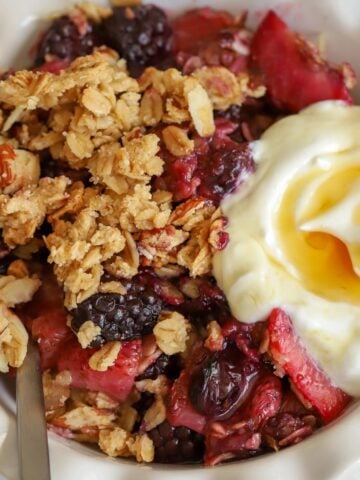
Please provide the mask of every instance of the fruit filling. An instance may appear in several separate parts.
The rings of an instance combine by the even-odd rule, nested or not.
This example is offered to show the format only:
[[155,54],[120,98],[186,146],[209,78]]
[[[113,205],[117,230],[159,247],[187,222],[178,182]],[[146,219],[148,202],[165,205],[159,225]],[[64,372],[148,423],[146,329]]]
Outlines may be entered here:
[[[271,276],[256,274],[265,253],[255,247],[238,256],[248,225],[235,221],[231,208],[248,214],[249,222],[267,234],[261,219],[251,214],[254,203],[265,212],[268,198],[252,201],[250,188],[270,176],[266,161],[257,162],[259,150],[274,128],[304,108],[319,101],[343,101],[341,109],[353,103],[350,91],[356,80],[350,65],[335,66],[323,58],[315,46],[289,28],[275,12],[269,11],[255,31],[248,27],[245,10],[233,14],[207,7],[191,10],[175,17],[154,5],[120,2],[122,6],[102,7],[95,4],[81,4],[53,19],[34,41],[29,69],[5,71],[0,82],[0,372],[4,373],[23,364],[30,335],[40,348],[47,423],[49,429],[64,437],[98,446],[108,456],[133,458],[139,462],[216,464],[235,459],[245,459],[296,444],[343,413],[354,392],[340,388],[298,330],[297,314],[282,301]],[[324,238],[311,237],[312,241],[321,251]],[[238,194],[244,203],[229,207]],[[258,283],[263,287],[264,295],[256,297]],[[299,183],[293,191],[306,191]],[[261,310],[252,316],[253,304]],[[271,256],[271,266],[280,263]],[[273,182],[272,191],[281,192]],[[312,331],[317,335],[315,317]]]

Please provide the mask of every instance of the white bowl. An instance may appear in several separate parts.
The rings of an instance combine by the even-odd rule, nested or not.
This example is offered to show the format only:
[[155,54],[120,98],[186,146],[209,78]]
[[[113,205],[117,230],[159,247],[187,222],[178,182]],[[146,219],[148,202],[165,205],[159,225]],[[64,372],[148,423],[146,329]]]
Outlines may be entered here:
[[[128,480],[140,476],[145,480],[183,480],[185,475],[191,476],[191,480],[231,480],[235,479],[262,480],[360,480],[360,404],[356,403],[337,421],[296,446],[258,458],[211,468],[195,467],[183,467],[145,466],[122,460],[113,460],[85,446],[59,438],[53,434],[49,434],[52,475],[52,480]],[[173,0],[155,0],[157,4],[173,11],[207,5],[238,12],[242,8],[248,8],[250,25],[256,25],[266,9],[273,8],[285,18],[292,27],[313,37],[320,33],[324,34],[328,57],[335,61],[349,61],[357,70],[360,79],[360,54],[357,44],[360,21],[360,4],[358,0],[295,0],[289,1],[271,0]],[[0,67],[23,64],[28,49],[34,41],[33,33],[40,25],[47,13],[59,9],[63,9],[74,2],[70,0],[0,0],[0,15],[2,19],[0,33]],[[13,387],[12,382],[0,374],[0,480],[18,480],[17,468]]]

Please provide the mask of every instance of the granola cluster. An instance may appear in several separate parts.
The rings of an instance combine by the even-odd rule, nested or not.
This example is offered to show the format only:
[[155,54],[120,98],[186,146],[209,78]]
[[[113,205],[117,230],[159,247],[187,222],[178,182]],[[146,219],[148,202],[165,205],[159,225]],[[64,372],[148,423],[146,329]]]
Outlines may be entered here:
[[[46,411],[46,417],[51,429],[57,433],[61,428],[67,437],[83,442],[97,444],[103,452],[112,457],[134,457],[139,462],[150,462],[154,460],[154,444],[147,434],[151,430],[163,422],[166,417],[166,410],[164,401],[169,389],[169,382],[163,375],[154,380],[145,380],[136,382],[136,386],[125,402],[120,402],[105,393],[71,388],[71,374],[67,370],[55,375],[48,370],[43,373],[44,394]],[[155,400],[147,410],[142,420],[142,433],[132,433],[135,424],[140,418],[139,413],[134,407],[144,392],[155,396]],[[105,346],[108,351],[120,345],[113,345]]]
[[[176,155],[189,154],[195,144],[178,125],[188,121],[201,136],[210,136],[214,131],[213,107],[220,106],[212,93],[209,97],[202,84],[206,86],[213,73],[215,83],[220,74],[227,83],[227,74],[214,68],[187,77],[174,68],[163,72],[149,67],[138,81],[128,76],[125,65],[112,51],[100,49],[92,55],[79,58],[58,75],[42,72],[20,71],[0,83],[0,100],[4,119],[3,134],[16,141],[21,148],[14,162],[25,173],[32,167],[27,184],[22,187],[17,173],[0,198],[0,224],[5,242],[11,247],[26,244],[47,217],[53,230],[44,240],[50,252],[49,262],[54,264],[54,270],[65,291],[65,305],[70,309],[101,289],[101,278],[105,271],[119,278],[135,276],[140,265],[161,267],[173,263],[188,268],[193,276],[210,273],[212,252],[216,249],[216,233],[221,227],[221,215],[210,202],[201,198],[194,198],[173,209],[171,192],[152,190],[151,179],[163,173],[163,161],[159,156],[159,136],[146,130],[160,124],[169,124],[163,131],[166,147]],[[54,160],[66,162],[73,169],[86,168],[94,185],[87,187],[81,182],[72,182],[66,177],[39,178],[38,154],[48,148]],[[231,102],[242,102],[240,85],[235,76],[229,72],[232,83]],[[26,169],[18,158],[28,157]]]
[[[149,66],[137,80],[129,75],[124,61],[111,48],[99,47],[90,55],[77,58],[55,74],[43,69],[17,71],[0,82],[0,226],[6,255],[15,255],[4,275],[0,276],[0,372],[21,365],[27,352],[28,334],[17,313],[17,306],[30,301],[42,283],[35,273],[30,273],[26,262],[46,248],[50,264],[64,295],[63,302],[68,314],[67,323],[71,326],[72,313],[81,303],[95,295],[109,295],[108,303],[98,308],[111,309],[111,295],[127,295],[126,282],[145,271],[155,272],[172,307],[184,294],[176,290],[175,296],[167,279],[185,274],[193,278],[211,275],[213,253],[224,246],[225,221],[218,206],[210,199],[195,195],[185,201],[174,201],[174,192],[155,186],[154,180],[165,172],[164,149],[176,159],[192,158],[201,139],[212,138],[216,130],[215,111],[242,104],[247,97],[257,98],[265,94],[262,87],[251,90],[247,74],[237,75],[222,66],[201,67],[188,76],[173,68],[161,70]],[[105,392],[73,387],[73,372],[45,370],[43,379],[47,419],[51,429],[76,440],[95,443],[109,456],[134,457],[140,462],[152,462],[155,455],[154,442],[147,433],[166,422],[166,399],[171,384],[160,366],[177,356],[185,358],[189,349],[199,338],[187,314],[163,307],[151,334],[143,337],[137,377],[132,377],[133,385],[124,402]],[[126,342],[114,340],[92,350],[82,368],[90,375],[101,375],[119,368],[118,360],[126,349]],[[111,10],[90,4],[81,4],[69,14],[69,19],[85,32],[87,23],[99,24],[111,14]],[[101,326],[86,318],[76,332],[77,346],[87,353],[101,332]],[[208,344],[219,344],[221,337],[220,327],[214,322],[208,333]],[[138,404],[150,397],[153,401],[142,410]],[[149,374],[148,368],[159,368],[160,375]],[[137,318],[136,304],[128,309]]]
[[8,267],[6,275],[0,275],[0,372],[5,373],[9,371],[9,367],[20,367],[24,360],[27,350],[28,338],[28,334],[20,318],[12,310],[16,305],[29,302],[40,286],[41,282],[37,276],[30,274],[25,262],[21,260],[14,260]]

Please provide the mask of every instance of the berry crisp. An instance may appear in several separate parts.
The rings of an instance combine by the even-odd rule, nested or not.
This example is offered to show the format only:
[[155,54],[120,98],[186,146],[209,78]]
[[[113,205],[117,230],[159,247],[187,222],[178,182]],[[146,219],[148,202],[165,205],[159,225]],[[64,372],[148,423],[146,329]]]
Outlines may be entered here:
[[251,325],[234,319],[227,301],[212,274],[212,257],[228,245],[227,220],[220,207],[224,198],[243,187],[256,170],[251,146],[274,122],[313,103],[328,99],[352,103],[350,91],[356,81],[350,65],[334,65],[323,58],[315,46],[290,29],[275,12],[269,11],[255,31],[247,26],[246,11],[235,15],[206,7],[189,11],[174,18],[155,5],[121,1],[121,6],[102,7],[83,3],[54,18],[34,40],[34,53],[27,70],[2,72],[0,84],[0,372],[6,373],[23,364],[29,336],[37,340],[41,355],[46,414],[49,429],[67,438],[96,445],[111,457],[131,457],[140,462],[216,464],[233,459],[246,459],[295,444],[340,415],[352,398],[330,381],[308,354],[293,328],[290,317],[278,307],[263,321]]

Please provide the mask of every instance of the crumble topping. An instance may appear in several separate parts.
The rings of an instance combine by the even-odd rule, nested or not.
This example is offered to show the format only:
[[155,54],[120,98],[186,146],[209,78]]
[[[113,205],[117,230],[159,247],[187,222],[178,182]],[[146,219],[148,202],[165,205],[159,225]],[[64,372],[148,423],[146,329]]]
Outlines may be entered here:
[[169,390],[169,379],[164,375],[159,375],[156,379],[152,380],[153,379],[146,379],[136,382],[136,387],[139,392],[145,392],[153,394],[157,396],[164,397],[166,396]]
[[140,262],[139,258],[139,254],[136,243],[133,238],[130,232],[124,231],[125,242],[125,246],[121,254],[114,257],[105,266],[105,270],[112,275],[116,277],[123,278],[131,278],[137,274]]
[[[140,88],[142,92],[146,92],[150,87],[152,96],[154,89],[160,96],[152,97],[149,103],[153,105],[159,102],[159,97],[162,102],[162,115],[161,120],[165,123],[172,123],[179,124],[188,121],[192,121],[193,125],[200,136],[209,136],[214,132],[215,128],[213,117],[213,111],[211,102],[207,93],[201,85],[198,80],[192,77],[182,75],[180,71],[173,69],[161,71],[149,66],[145,71],[139,80]],[[145,116],[151,120],[150,125],[154,125],[155,116],[151,114]],[[151,110],[160,111],[160,106]]]
[[112,366],[113,366],[115,362],[122,347],[122,343],[118,341],[113,341],[115,342],[110,342],[101,347],[101,349],[97,351],[90,357],[89,361],[89,365],[91,368],[93,370],[102,372],[107,370]]
[[22,364],[26,355],[28,340],[28,334],[21,320],[0,300],[0,372],[5,373],[9,371],[9,367],[20,367]]
[[45,408],[47,415],[52,414],[59,409],[65,406],[66,401],[70,398],[70,392],[71,376],[69,372],[63,371],[55,375],[54,375],[47,369],[42,376],[43,390],[44,392]]
[[185,156],[191,153],[194,149],[194,141],[189,138],[184,130],[178,127],[174,126],[167,126],[162,132],[164,142],[168,150],[175,156]]
[[[20,122],[21,126],[18,140],[27,148],[38,150],[49,148],[54,159],[66,160],[74,169],[87,166],[90,158],[95,171],[93,155],[101,145],[116,142],[127,132],[140,125],[143,119],[145,125],[155,125],[161,121],[165,123],[180,123],[191,120],[199,134],[205,136],[212,134],[214,129],[212,106],[207,93],[195,78],[184,76],[174,68],[163,72],[149,67],[138,82],[127,75],[124,61],[117,59],[116,53],[108,49],[99,49],[94,54],[76,59],[70,66],[58,75],[41,72],[19,71],[0,84],[0,101],[15,109],[9,113],[6,122],[6,132],[16,122]],[[50,112],[45,124],[36,119],[39,109]],[[159,99],[165,107],[155,107]],[[155,167],[155,173],[160,170],[158,163]],[[141,97],[142,92],[145,97],[144,102]],[[141,164],[135,166],[141,168]]]
[[26,276],[19,278],[13,275],[7,275],[5,276],[0,276],[0,301],[4,303],[8,307],[13,307],[18,304],[29,302],[32,298],[35,293],[41,285],[41,281],[35,276],[32,277]]
[[117,417],[116,424],[120,427],[129,432],[133,431],[135,425],[139,417],[137,410],[131,405],[132,399],[129,401],[125,401],[117,411]]
[[91,343],[101,332],[100,326],[95,325],[90,319],[82,324],[78,332],[77,333],[77,337],[82,348],[87,348]]
[[134,456],[138,462],[151,462],[154,458],[154,446],[152,441],[147,434],[137,434],[133,435],[122,428],[117,427],[117,428],[110,430],[108,429],[99,431],[99,445],[102,451],[103,451],[108,455],[112,457],[125,457]]
[[[276,120],[335,86],[340,98],[349,99],[346,87],[353,87],[354,74],[348,64],[333,68],[297,35],[284,31],[289,50],[285,68],[277,68],[275,51],[264,71],[262,64],[269,52],[260,43],[254,56],[255,36],[245,26],[246,12],[237,15],[196,8],[173,22],[155,5],[139,5],[139,0],[112,0],[115,9],[84,3],[58,14],[38,45],[33,71],[1,72],[0,91],[0,228],[4,236],[0,245],[1,272],[0,281],[0,372],[21,364],[26,352],[27,336],[21,317],[37,339],[47,369],[43,375],[46,416],[50,429],[68,438],[95,444],[110,456],[133,457],[140,462],[204,462],[211,465],[239,454],[245,457],[298,442],[319,426],[322,416],[288,375],[283,385],[261,354],[268,352],[275,363],[268,326],[239,324],[233,319],[226,299],[212,275],[212,256],[227,245],[226,220],[217,206],[255,167],[248,143],[254,141]],[[249,391],[241,407],[241,422],[233,423],[239,374]],[[294,71],[313,88],[297,99],[291,79]],[[25,306],[40,286],[39,275],[44,285],[27,312],[41,311],[29,319]],[[327,395],[325,383],[325,407],[338,403],[335,395]],[[335,408],[343,409],[350,397],[344,396]],[[218,393],[225,373],[227,391]],[[107,47],[95,47],[103,43],[113,46],[124,57]],[[268,413],[258,410],[265,401],[269,403]],[[43,260],[47,247],[51,269]],[[267,95],[264,86],[258,83],[262,77],[269,87]],[[315,64],[320,80],[310,71]],[[288,413],[289,404],[296,414]]]
[[160,316],[158,323],[155,326],[153,331],[156,339],[156,342],[161,351],[166,354],[171,355],[186,351],[186,344],[189,337],[189,332],[191,329],[191,324],[184,316],[177,312],[164,312]]
[[81,406],[69,411],[58,417],[53,421],[56,426],[67,428],[74,431],[80,430],[83,428],[95,427],[102,428],[110,427],[115,419],[115,414],[109,410],[86,406]]
[[[86,187],[80,182],[71,183],[66,177],[43,178],[35,185],[8,195],[0,195],[0,223],[6,243],[12,247],[26,244],[47,216],[53,230],[44,240],[50,251],[49,262],[54,264],[54,271],[65,290],[65,305],[70,309],[100,290],[101,277],[105,271],[119,278],[130,278],[136,274],[140,265],[165,266],[172,263],[191,268],[193,275],[210,271],[210,249],[206,236],[210,229],[200,228],[201,240],[196,239],[198,233],[178,218],[179,212],[171,212],[172,194],[165,191],[152,191],[150,183],[152,177],[162,175],[164,162],[159,156],[159,137],[153,133],[143,134],[139,127],[160,124],[179,124],[185,121],[192,123],[199,134],[205,136],[214,132],[213,108],[206,92],[196,78],[183,75],[176,69],[161,71],[149,67],[138,81],[128,76],[124,62],[108,49],[99,49],[91,55],[77,59],[57,76],[46,72],[20,71],[0,83],[0,102],[6,102],[5,117],[6,131],[16,123],[15,134],[20,146],[37,152],[49,147],[52,157],[59,161],[65,161],[74,169],[86,167],[97,187]],[[194,143],[184,129],[174,125],[170,125],[163,129],[164,143],[174,155],[186,155],[194,149]],[[212,207],[208,205],[202,209],[197,204],[189,215],[198,218],[191,222],[200,224]],[[24,150],[24,154],[29,155],[38,163],[37,156]]]
[[38,156],[31,153],[25,150],[15,149],[10,144],[2,144],[0,147],[0,193],[7,194],[12,194],[21,189],[37,184],[40,176],[40,166]]
[[[179,265],[186,267],[190,271],[190,275],[194,277],[210,273],[212,268],[212,260],[213,252],[219,249],[218,234],[224,230],[224,220],[219,209],[215,210],[209,207],[204,210],[200,209],[199,216],[204,215],[203,221],[195,221],[194,218],[188,220],[190,224],[185,223],[185,227],[190,228],[190,236],[187,244],[177,253],[177,261]],[[181,223],[181,220],[176,221]]]
[[95,184],[100,182],[119,195],[133,191],[136,184],[147,184],[153,175],[160,176],[163,170],[163,162],[157,155],[159,149],[158,145],[159,139],[155,134],[149,134],[142,137],[133,139],[127,142],[122,148],[120,144],[105,145],[99,149],[89,162],[89,169],[92,174]]
[[50,214],[64,204],[67,198],[66,189],[70,181],[65,177],[61,176],[54,178],[41,178],[37,186],[30,187],[23,190],[19,190],[13,196],[4,194],[0,195],[0,228],[2,228],[3,238],[6,243],[11,247],[18,245],[24,245],[33,238],[35,231],[43,222],[47,214]]
[[146,412],[143,418],[143,426],[145,431],[149,431],[155,428],[166,420],[166,407],[163,396],[157,395],[154,402]]

